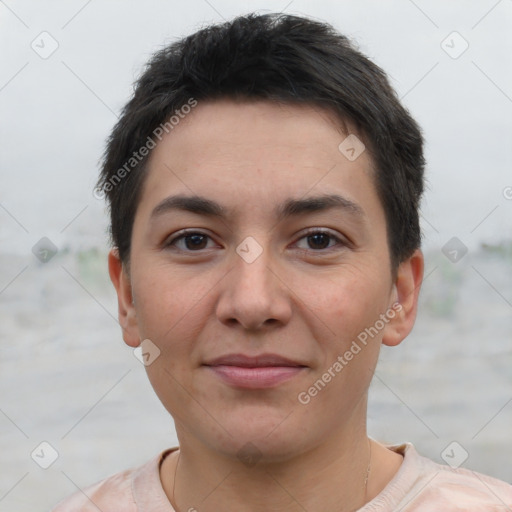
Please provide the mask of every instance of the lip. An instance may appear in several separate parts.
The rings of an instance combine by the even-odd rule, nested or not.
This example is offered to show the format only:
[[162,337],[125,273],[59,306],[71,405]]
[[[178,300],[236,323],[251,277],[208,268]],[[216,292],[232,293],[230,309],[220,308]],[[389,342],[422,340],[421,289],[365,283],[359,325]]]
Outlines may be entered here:
[[250,389],[258,389],[271,388],[287,381],[301,373],[307,367],[299,362],[274,354],[263,354],[255,356],[249,356],[242,354],[228,354],[214,359],[204,364],[212,372],[223,381],[228,384],[235,387]]

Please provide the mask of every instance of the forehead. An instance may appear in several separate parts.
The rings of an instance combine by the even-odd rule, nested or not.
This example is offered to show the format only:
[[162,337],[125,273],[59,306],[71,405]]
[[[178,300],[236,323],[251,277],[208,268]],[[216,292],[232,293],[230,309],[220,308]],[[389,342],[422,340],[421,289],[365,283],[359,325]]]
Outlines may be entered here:
[[[378,202],[373,180],[372,160],[366,150],[355,159],[347,158],[347,154],[339,149],[349,134],[343,131],[341,123],[333,113],[315,106],[282,104],[266,101],[238,102],[227,100],[217,100],[200,103],[171,130],[153,150],[148,161],[148,173],[139,207],[144,209],[154,205],[169,195],[177,193],[200,196],[211,195],[213,199],[231,205],[232,212],[257,211],[261,215],[266,211],[276,211],[275,205],[293,197],[339,193],[355,203],[371,199]],[[362,204],[362,210],[380,205]]]
[[324,153],[324,159],[332,157],[333,152],[337,156],[339,142],[347,136],[341,122],[334,113],[323,108],[312,105],[287,104],[262,100],[238,101],[220,99],[201,102],[172,129],[157,146],[151,157],[153,161],[166,152],[175,151],[178,145],[180,150],[173,155],[178,159],[189,158],[200,159],[206,152],[207,158],[218,157],[230,157],[253,163],[264,160],[266,155],[265,151],[272,151],[273,157],[290,157],[290,150],[298,157],[306,158],[306,162],[318,161],[319,153]]

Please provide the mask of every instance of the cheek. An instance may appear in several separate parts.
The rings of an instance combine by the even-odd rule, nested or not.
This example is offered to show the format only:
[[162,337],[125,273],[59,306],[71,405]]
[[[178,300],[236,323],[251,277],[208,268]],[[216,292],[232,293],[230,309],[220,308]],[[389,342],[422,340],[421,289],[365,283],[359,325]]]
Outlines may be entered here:
[[190,406],[190,397],[185,390],[189,388],[190,368],[193,364],[195,344],[203,328],[201,311],[205,308],[206,301],[200,300],[204,293],[194,285],[193,281],[178,275],[168,268],[153,269],[150,271],[140,272],[134,285],[137,305],[137,320],[141,339],[149,339],[158,347],[159,355],[152,363],[145,368],[151,385],[162,403],[175,418],[180,422],[180,411],[186,411]]
[[149,264],[144,269],[134,272],[133,285],[139,329],[141,335],[147,338],[161,341],[174,338],[173,333],[183,333],[187,327],[187,332],[197,324],[194,319],[201,308],[201,300],[208,289],[203,285],[196,286],[194,279],[188,279],[172,268],[153,266]]
[[208,294],[214,284],[203,276],[186,275],[183,271],[178,272],[169,266],[152,266],[147,264],[135,274],[133,282],[137,305],[136,309],[140,339],[150,339],[159,349],[159,356],[146,369],[150,382],[160,399],[168,409],[179,410],[187,404],[187,395],[181,396],[184,387],[190,387],[190,369],[199,363],[198,345],[212,306]]
[[324,280],[320,279],[318,289],[304,298],[304,303],[317,313],[335,341],[337,349],[341,349],[346,343],[350,343],[361,331],[373,325],[387,306],[389,298],[389,284],[382,276],[368,269],[340,269],[338,276],[332,274]]
[[[327,422],[329,417],[333,422],[348,410],[352,410],[363,398],[371,381],[379,355],[383,330],[371,330],[387,305],[387,298],[385,286],[362,277],[355,281],[339,283],[337,290],[324,294],[319,302],[323,308],[318,316],[323,321],[315,323],[328,326],[329,330],[321,328],[321,332],[329,334],[317,337],[323,353],[320,362],[309,384],[321,390],[312,402]],[[320,382],[319,381],[327,382],[324,388]]]

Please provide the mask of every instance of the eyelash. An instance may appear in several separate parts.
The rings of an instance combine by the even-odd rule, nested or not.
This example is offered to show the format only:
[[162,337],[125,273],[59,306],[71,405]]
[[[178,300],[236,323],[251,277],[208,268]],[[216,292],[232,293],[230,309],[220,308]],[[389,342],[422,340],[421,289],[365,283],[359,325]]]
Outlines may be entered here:
[[[298,240],[300,240],[316,234],[326,235],[331,239],[337,242],[338,246],[345,247],[350,246],[348,242],[335,235],[330,231],[323,229],[315,228],[311,228],[301,236]],[[211,239],[209,234],[192,229],[183,231],[177,236],[163,243],[165,248],[172,247],[176,247],[176,243],[181,240],[183,240],[192,235],[198,235],[207,237]],[[298,249],[304,252],[324,253],[329,252],[337,246],[331,246],[323,249]],[[195,250],[183,249],[178,249],[178,251],[189,253],[195,253],[193,252],[201,253],[204,249]]]

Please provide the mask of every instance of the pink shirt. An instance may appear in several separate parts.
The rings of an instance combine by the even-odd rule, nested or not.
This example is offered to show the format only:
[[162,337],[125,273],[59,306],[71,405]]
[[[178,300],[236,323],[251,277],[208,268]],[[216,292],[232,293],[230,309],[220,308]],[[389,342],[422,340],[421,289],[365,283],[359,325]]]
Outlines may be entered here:
[[[357,512],[453,512],[457,511],[472,512],[512,512],[512,485],[485,475],[461,468],[453,469],[448,466],[438,464],[418,454],[411,443],[387,447],[403,455],[404,459],[400,468],[394,477],[378,496]],[[98,512],[98,508],[103,512],[175,512],[164,492],[159,475],[159,467],[166,455],[179,448],[175,447],[165,451],[141,467],[127,470],[107,478],[76,493],[58,504],[51,512]]]

